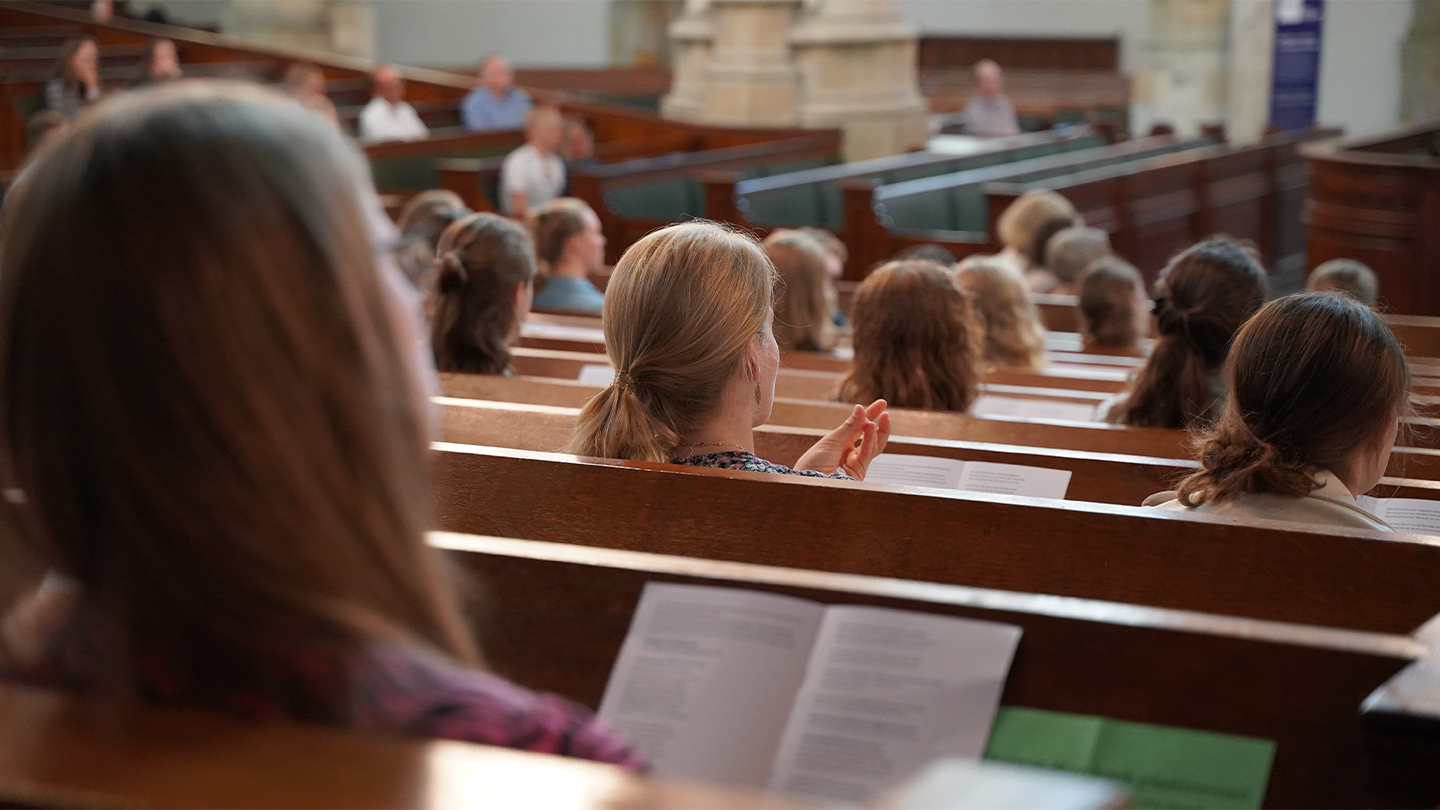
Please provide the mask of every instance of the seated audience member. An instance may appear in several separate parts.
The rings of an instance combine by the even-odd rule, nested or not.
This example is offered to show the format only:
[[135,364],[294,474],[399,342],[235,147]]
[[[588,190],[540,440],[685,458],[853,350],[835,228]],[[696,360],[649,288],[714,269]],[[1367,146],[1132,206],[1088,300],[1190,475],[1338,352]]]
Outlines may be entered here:
[[412,105],[405,101],[405,83],[397,70],[391,65],[381,64],[373,70],[371,78],[374,95],[362,110],[358,120],[358,133],[360,141],[368,143],[426,140],[429,136],[429,129],[419,117]]
[[0,665],[7,677],[82,691],[117,708],[134,699],[402,735],[516,747],[638,766],[637,755],[601,724],[562,698],[535,694],[479,669],[480,657],[443,558],[424,541],[430,518],[426,416],[429,410],[410,345],[416,325],[397,297],[401,282],[367,228],[381,213],[362,157],[337,131],[268,90],[238,83],[192,82],[141,90],[109,101],[36,159],[0,223],[0,400],[7,418],[0,432],[8,570],[50,571],[43,586],[6,621]]
[[1128,391],[1100,405],[1097,414],[1103,420],[1133,426],[1198,429],[1215,422],[1224,407],[1225,385],[1222,368],[1236,330],[1268,299],[1269,291],[1267,276],[1247,247],[1227,238],[1213,238],[1194,245],[1171,260],[1157,281],[1154,313],[1159,337]]
[[540,107],[530,111],[526,121],[526,143],[509,154],[503,161],[500,176],[501,197],[507,214],[521,217],[563,195],[566,184],[566,171],[564,162],[557,153],[563,133],[563,122],[559,111],[552,107]]
[[583,407],[569,451],[584,456],[862,480],[871,460],[882,451],[890,431],[885,401],[855,407],[846,422],[815,444],[791,469],[760,459],[754,453],[753,429],[769,420],[780,359],[771,324],[775,270],[754,238],[708,222],[689,222],[654,231],[631,246],[616,265],[607,289],[603,321],[607,356],[616,372],[614,382]]
[[1096,260],[1081,276],[1077,289],[1079,327],[1085,353],[1144,356],[1138,341],[1150,333],[1150,301],[1146,295],[1143,279],[1137,269],[1118,257],[1109,256]]
[[35,112],[26,122],[26,133],[27,158],[35,153],[44,146],[65,132],[68,127],[68,122],[62,114],[54,110],[45,109]]
[[43,97],[45,108],[56,112],[68,119],[72,119],[88,106],[99,100],[101,92],[98,70],[99,51],[96,40],[88,35],[69,39],[62,44],[60,54],[52,70],[51,77],[45,85]]
[[595,155],[595,137],[584,119],[577,116],[566,116],[564,120],[564,131],[560,153],[567,166],[577,168],[589,168],[601,165],[600,160]]
[[1055,275],[1048,269],[1048,257],[1047,252],[1051,237],[1059,232],[1076,226],[1074,218],[1069,216],[1055,216],[1045,220],[1035,229],[1030,247],[1026,256],[1028,270],[1024,274],[1028,288],[1035,293],[1054,293],[1059,282]]
[[480,82],[463,100],[460,109],[462,122],[465,128],[472,131],[485,131],[519,129],[525,124],[533,103],[530,97],[524,90],[513,85],[514,75],[507,60],[498,55],[491,55],[482,60],[478,75]]
[[1378,281],[1374,273],[1367,265],[1353,259],[1335,259],[1323,263],[1315,268],[1307,279],[1307,290],[1314,292],[1329,291],[1345,294],[1373,309],[1378,302]]
[[1032,257],[1042,258],[1043,248],[1037,245],[1037,235],[1045,228],[1047,236],[1056,232],[1056,219],[1068,219],[1072,225],[1084,225],[1072,204],[1064,197],[1047,189],[1025,192],[1003,211],[996,223],[998,241],[1005,246],[1000,255],[1023,273],[1031,269]]
[[146,54],[142,59],[138,73],[130,82],[130,87],[134,88],[150,84],[183,78],[175,43],[170,39],[158,38],[151,41]]
[[1201,469],[1182,482],[1177,492],[1161,493],[1146,500],[1146,505],[1234,517],[1274,519],[1324,525],[1389,530],[1389,526],[1357,505],[1356,498],[1376,486],[1385,472],[1407,401],[1409,370],[1401,346],[1379,316],[1359,302],[1339,293],[1306,293],[1278,299],[1262,308],[1237,334],[1226,371],[1229,396],[1220,419],[1200,444]]
[[1072,227],[1059,231],[1050,237],[1045,251],[1046,263],[1044,267],[1055,279],[1055,285],[1046,292],[1067,295],[1075,293],[1077,281],[1084,270],[1097,260],[1110,256],[1112,252],[1108,236],[1102,229],[1085,227]]
[[974,65],[974,90],[962,113],[965,134],[983,137],[990,137],[1016,135],[1020,131],[1013,103],[1003,92],[1003,76],[999,65],[991,59],[982,59]]
[[552,201],[541,209],[534,218],[533,227],[537,258],[543,263],[544,286],[535,294],[533,305],[535,309],[600,315],[604,304],[604,294],[590,279],[591,274],[599,271],[604,267],[606,240],[598,217],[586,203],[576,198],[561,198]]
[[518,341],[521,326],[530,311],[536,267],[530,237],[517,222],[495,214],[478,212],[453,223],[443,232],[437,246],[438,262],[434,290],[427,308],[432,312],[431,336],[438,371],[486,374],[511,374],[509,349]]
[[432,289],[436,266],[436,248],[441,234],[450,224],[471,213],[460,197],[452,191],[440,189],[422,191],[406,203],[395,225],[400,233],[400,243],[396,253],[397,262],[401,270],[419,292],[423,293]]
[[947,268],[953,267],[957,262],[955,256],[947,249],[937,244],[927,243],[903,249],[894,254],[891,261],[927,261],[935,263]]
[[1020,276],[1010,264],[996,255],[974,255],[961,262],[955,273],[959,285],[970,295],[973,309],[984,331],[984,341],[980,359],[994,367],[1032,370],[1041,368],[1046,364],[1045,349],[1046,332],[1040,323],[1037,310]]
[[285,72],[282,82],[285,91],[306,107],[320,114],[335,127],[339,128],[338,117],[333,103],[329,98],[326,91],[326,80],[322,70],[314,64],[297,62],[290,65]]
[[774,265],[780,282],[777,287],[773,330],[776,340],[782,351],[804,351],[827,352],[833,351],[839,336],[833,322],[833,314],[836,308],[835,294],[826,270],[824,249],[811,237],[797,230],[779,229],[770,234],[762,243],[767,256]]
[[983,331],[972,312],[969,295],[961,289],[950,272],[930,261],[893,261],[872,272],[857,290],[854,311],[854,364],[840,385],[839,400],[847,402],[869,402],[879,398],[896,407],[966,412],[977,396],[981,374],[979,366]]
[[[827,275],[833,291],[843,277],[845,266],[848,260],[848,250],[843,242],[834,234],[828,230],[819,227],[806,226],[796,229],[809,236],[819,244],[824,252]],[[847,320],[838,303],[838,291],[836,295],[837,303],[833,313],[832,322],[842,329],[848,326]]]

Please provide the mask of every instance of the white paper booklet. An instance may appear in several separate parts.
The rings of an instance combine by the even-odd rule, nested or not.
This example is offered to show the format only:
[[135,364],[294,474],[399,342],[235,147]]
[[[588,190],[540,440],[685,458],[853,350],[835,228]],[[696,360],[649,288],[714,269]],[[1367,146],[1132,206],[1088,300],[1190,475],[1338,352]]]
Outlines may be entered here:
[[604,343],[604,334],[602,328],[544,322],[526,321],[521,325],[521,335],[530,338],[543,338]]
[[598,715],[636,743],[648,755],[657,775],[770,790],[815,799],[863,803],[938,757],[982,755],[1021,630],[1016,626],[881,608],[825,605],[791,597],[728,588],[648,583],[605,691]]
[[1029,466],[958,460],[939,457],[883,453],[872,460],[865,477],[866,483],[877,483],[928,487],[1021,496],[1064,499],[1072,475],[1071,471]]
[[1009,416],[1027,418],[1040,418],[1073,421],[1094,421],[1096,406],[1084,403],[1040,398],[1007,397],[994,395],[981,395],[972,404],[969,412],[975,416]]
[[610,385],[615,377],[613,368],[607,364],[587,364],[583,364],[578,375],[578,381],[591,384]]
[[1359,506],[1389,524],[1398,531],[1434,535],[1440,535],[1440,501],[1423,499],[1403,498],[1377,498],[1363,495],[1356,499]]

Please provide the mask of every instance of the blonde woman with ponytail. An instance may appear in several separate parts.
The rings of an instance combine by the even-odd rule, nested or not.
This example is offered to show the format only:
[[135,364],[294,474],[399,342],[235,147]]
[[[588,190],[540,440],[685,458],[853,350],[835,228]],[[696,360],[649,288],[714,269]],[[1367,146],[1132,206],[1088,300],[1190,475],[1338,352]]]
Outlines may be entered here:
[[756,457],[752,430],[770,418],[780,354],[773,332],[773,293],[776,271],[755,239],[709,222],[691,222],[663,228],[636,242],[619,260],[608,286],[603,317],[607,355],[616,372],[615,381],[587,404],[580,415],[570,452],[586,456],[862,480],[871,460],[882,451],[890,431],[886,402],[878,400],[865,407],[856,405],[847,421],[804,454],[793,470]]
[[1146,500],[1147,507],[1390,531],[1388,524],[1361,508],[1355,499],[1376,486],[1385,472],[1407,402],[1410,372],[1400,344],[1378,315],[1364,305],[1340,294],[1310,293],[1282,298],[1262,308],[1236,335],[1225,374],[1229,394],[1220,419],[1204,439],[1200,451],[1201,470],[1187,478],[1176,492],[1161,493]]

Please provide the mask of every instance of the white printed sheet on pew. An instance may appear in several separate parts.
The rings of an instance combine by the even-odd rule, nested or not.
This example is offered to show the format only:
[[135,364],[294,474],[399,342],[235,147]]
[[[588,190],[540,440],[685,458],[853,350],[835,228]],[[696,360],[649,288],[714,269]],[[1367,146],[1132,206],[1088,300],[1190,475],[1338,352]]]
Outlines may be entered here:
[[600,328],[542,322],[526,321],[521,328],[522,337],[537,339],[570,340],[580,342],[604,343],[604,331]]
[[796,598],[736,588],[647,583],[602,700],[598,716],[637,743],[660,776],[758,788],[829,802],[864,803],[940,756],[980,757],[984,752],[1021,629],[1012,625],[881,608],[823,604]]
[[578,375],[578,381],[583,383],[609,386],[613,381],[615,376],[613,368],[607,364],[583,364]]
[[1398,531],[1412,533],[1432,535],[1440,535],[1440,501],[1409,498],[1379,498],[1363,495],[1356,499],[1359,506],[1387,523]]
[[915,486],[986,493],[1057,499],[1065,498],[1072,475],[1071,471],[1020,465],[960,460],[933,456],[882,453],[871,461],[865,480],[869,483]]

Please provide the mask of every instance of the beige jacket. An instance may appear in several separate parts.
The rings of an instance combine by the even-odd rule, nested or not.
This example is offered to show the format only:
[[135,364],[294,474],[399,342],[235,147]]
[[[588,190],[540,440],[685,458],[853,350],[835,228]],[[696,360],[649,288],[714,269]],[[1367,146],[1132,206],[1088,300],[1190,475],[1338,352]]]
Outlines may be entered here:
[[[1360,507],[1345,485],[1328,471],[1321,471],[1315,477],[1323,485],[1305,497],[1295,498],[1271,494],[1240,493],[1233,499],[1218,503],[1206,503],[1194,507],[1194,511],[1222,517],[1270,519],[1312,524],[1394,531],[1387,523]],[[1156,493],[1145,500],[1144,506],[1176,511],[1191,509],[1178,502],[1175,491]]]

